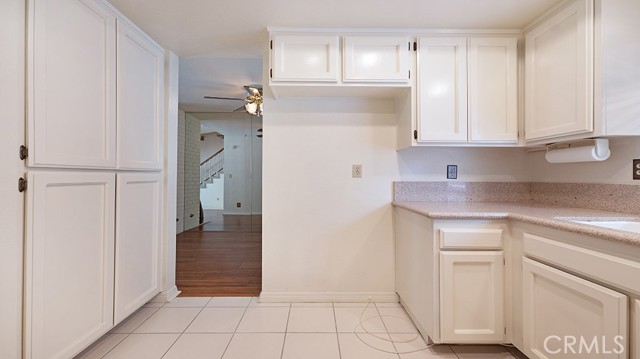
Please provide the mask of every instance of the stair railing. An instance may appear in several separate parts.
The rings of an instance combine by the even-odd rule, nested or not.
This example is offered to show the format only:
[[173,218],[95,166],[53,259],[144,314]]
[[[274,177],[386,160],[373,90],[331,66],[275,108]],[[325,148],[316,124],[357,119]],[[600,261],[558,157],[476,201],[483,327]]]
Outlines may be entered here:
[[222,173],[224,165],[224,148],[223,148],[212,155],[205,160],[200,164],[200,185],[202,186],[217,176]]

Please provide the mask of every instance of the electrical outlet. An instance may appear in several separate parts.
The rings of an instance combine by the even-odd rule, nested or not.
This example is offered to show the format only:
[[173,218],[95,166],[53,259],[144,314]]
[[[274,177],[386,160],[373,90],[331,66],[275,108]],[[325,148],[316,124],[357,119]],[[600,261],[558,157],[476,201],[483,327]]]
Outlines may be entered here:
[[447,168],[447,179],[457,179],[457,172],[458,166],[456,165],[448,165]]
[[352,165],[352,178],[362,178],[362,165]]
[[237,202],[236,206],[238,207],[236,208],[241,208],[241,203],[239,202]]
[[640,159],[634,159],[633,162],[633,179],[636,180],[640,180]]

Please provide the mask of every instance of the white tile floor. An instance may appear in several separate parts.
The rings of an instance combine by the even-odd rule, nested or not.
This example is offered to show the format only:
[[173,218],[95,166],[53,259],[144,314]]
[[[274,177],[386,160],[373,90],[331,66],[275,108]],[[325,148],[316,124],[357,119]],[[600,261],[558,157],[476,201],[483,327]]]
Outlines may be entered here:
[[[241,297],[217,298],[177,298],[170,303],[149,303],[121,323],[75,359],[317,359],[427,359],[431,358],[450,359],[503,359],[526,358],[516,350],[500,346],[455,346],[441,345],[423,350],[427,346],[420,337],[412,342],[406,342],[418,335],[403,307],[396,303],[371,304],[362,317],[369,334],[358,323],[367,303],[259,303],[256,298]],[[392,343],[389,338],[395,339],[396,343]]]

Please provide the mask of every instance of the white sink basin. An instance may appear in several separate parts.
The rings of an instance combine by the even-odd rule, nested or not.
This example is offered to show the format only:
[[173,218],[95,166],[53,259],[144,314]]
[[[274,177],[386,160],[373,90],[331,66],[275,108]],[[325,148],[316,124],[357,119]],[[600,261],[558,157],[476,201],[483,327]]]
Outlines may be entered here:
[[607,221],[597,220],[593,221],[581,220],[573,220],[572,222],[584,224],[601,227],[617,230],[632,232],[640,234],[640,221]]

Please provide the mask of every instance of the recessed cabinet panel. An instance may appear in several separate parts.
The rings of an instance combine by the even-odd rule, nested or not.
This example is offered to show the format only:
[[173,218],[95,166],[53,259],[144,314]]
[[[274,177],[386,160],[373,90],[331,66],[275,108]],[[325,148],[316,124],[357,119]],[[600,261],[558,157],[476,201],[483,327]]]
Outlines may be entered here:
[[569,357],[573,354],[563,352],[565,336],[575,337],[577,341],[575,346],[576,350],[582,337],[590,346],[595,338],[600,356],[593,352],[594,357],[604,357],[602,353],[603,347],[610,351],[618,348],[615,340],[616,336],[622,336],[625,349],[623,353],[615,354],[608,354],[606,358],[628,358],[628,337],[627,296],[567,273],[523,257],[523,333],[524,353],[530,358]]
[[471,37],[469,41],[469,120],[470,127],[469,136],[469,142],[495,142],[516,143],[518,139],[518,115],[517,82],[518,76],[517,39],[512,37]]
[[361,36],[346,36],[343,40],[344,74],[342,79],[346,82],[407,82],[409,79],[409,64],[410,44],[407,37]]
[[164,54],[163,49],[149,39],[138,30],[119,20],[118,25],[118,99],[117,103],[118,143],[118,168],[127,169],[160,169],[162,165],[163,147],[163,128]]
[[30,172],[27,205],[27,236],[25,250],[25,358],[30,359],[50,358],[66,359],[72,357],[110,329],[113,321],[115,174],[105,173],[72,172],[58,173],[52,172],[40,173]]
[[339,73],[339,37],[336,35],[329,36],[303,35],[275,35],[273,38],[273,46],[272,53],[273,57],[272,66],[272,81],[304,81],[337,82]]
[[466,37],[424,37],[419,39],[418,66],[418,142],[467,142],[467,64]]
[[128,173],[118,173],[117,178],[117,201],[115,283],[115,324],[120,322],[160,292],[160,270],[159,266],[161,229],[160,223],[161,209],[161,186],[162,178],[159,173],[134,174]]
[[441,342],[446,343],[501,343],[504,338],[504,327],[503,251],[451,252],[440,252],[440,270]]
[[562,136],[593,132],[594,127],[593,116],[593,40],[593,0],[575,0],[565,8],[545,20],[526,34],[525,79],[525,116],[526,140],[549,139]]
[[116,91],[116,22],[115,15],[99,2],[90,0],[61,0],[57,1],[33,0],[29,2],[28,31],[28,80],[27,84],[28,118],[28,141],[31,154],[28,160],[30,166],[114,168],[116,164],[116,115],[115,111]]

